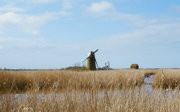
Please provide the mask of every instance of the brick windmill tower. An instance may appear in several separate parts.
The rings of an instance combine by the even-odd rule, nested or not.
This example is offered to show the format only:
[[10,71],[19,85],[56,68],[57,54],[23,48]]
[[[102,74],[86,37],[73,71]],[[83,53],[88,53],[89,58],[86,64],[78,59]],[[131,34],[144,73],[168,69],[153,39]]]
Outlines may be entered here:
[[84,63],[87,59],[87,70],[96,70],[97,69],[96,66],[96,64],[98,68],[97,60],[96,62],[95,54],[98,50],[97,48],[97,50],[93,52],[92,50],[88,55],[88,57],[83,61]]

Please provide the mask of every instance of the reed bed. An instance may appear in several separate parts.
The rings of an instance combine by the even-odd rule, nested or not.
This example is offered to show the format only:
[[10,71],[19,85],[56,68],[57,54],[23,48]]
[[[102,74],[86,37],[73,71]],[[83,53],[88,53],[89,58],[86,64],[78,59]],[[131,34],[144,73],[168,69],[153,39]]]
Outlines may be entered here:
[[56,71],[0,71],[0,91],[29,91],[50,90],[54,91],[64,89],[77,89],[75,90],[82,89],[105,89],[110,88],[108,89],[119,88],[128,88],[137,86],[141,86],[143,84],[146,71],[144,70],[119,70],[99,71],[90,71],[78,72],[74,71],[58,70]]
[[46,94],[42,93],[42,94],[31,93],[21,94],[10,94],[0,95],[0,111],[3,112],[179,112],[180,108],[180,92],[176,91],[155,91],[151,93],[149,93],[144,89],[135,88],[135,89],[122,90],[118,91],[107,91],[105,90],[100,92],[95,90],[88,90],[79,92],[77,91],[72,90],[68,90],[62,93],[56,94],[57,93]]
[[167,88],[172,89],[176,89],[174,88],[179,89],[180,89],[180,69],[159,69],[155,75],[153,82],[153,88],[158,88],[169,89]]
[[[161,88],[166,82],[168,86],[169,85],[168,81],[176,80],[175,83],[180,79],[178,74],[180,70],[161,70],[120,70],[98,71],[87,71],[81,72],[61,70],[57,71],[0,71],[0,90],[2,93],[0,95],[0,112],[179,112],[180,108],[180,91],[176,89],[172,90],[156,89],[152,91],[147,90],[144,86],[140,86],[144,83],[144,78],[150,76],[150,74],[155,74],[154,78],[153,85],[160,85]],[[22,93],[18,93],[17,91],[27,91]],[[41,91],[48,91],[46,92],[39,92]],[[4,93],[1,91],[7,91]]]
[[145,77],[150,77],[148,76],[155,75],[156,74],[158,70],[154,69],[150,70],[146,69],[148,70],[144,70],[144,73]]

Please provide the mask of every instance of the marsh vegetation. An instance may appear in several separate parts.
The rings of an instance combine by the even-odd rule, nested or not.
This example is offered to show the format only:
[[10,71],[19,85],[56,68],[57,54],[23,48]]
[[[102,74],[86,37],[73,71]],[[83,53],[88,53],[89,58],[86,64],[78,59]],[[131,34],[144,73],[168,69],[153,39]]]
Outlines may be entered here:
[[113,89],[128,88],[132,88],[137,86],[141,86],[143,84],[145,75],[149,74],[149,71],[139,70],[118,70],[98,71],[88,71],[80,72],[76,71],[59,70],[55,71],[0,71],[0,90],[3,91],[39,91],[48,90],[56,91],[66,89],[73,89],[78,90],[85,89]]
[[[32,112],[91,112],[156,112],[178,112],[180,109],[180,92],[178,88],[180,78],[180,70],[172,70],[174,69],[166,70],[161,70],[118,70],[96,71],[72,71],[66,70],[44,71],[0,71],[0,111],[4,112],[8,112],[12,111],[17,112],[21,112],[25,111]],[[152,83],[154,90],[150,91],[146,88],[144,81],[146,77],[151,77],[153,74],[154,79]],[[167,87],[163,85],[168,85]]]
[[156,88],[171,89],[180,89],[180,69],[159,69],[155,75],[155,77],[153,81],[153,87]]

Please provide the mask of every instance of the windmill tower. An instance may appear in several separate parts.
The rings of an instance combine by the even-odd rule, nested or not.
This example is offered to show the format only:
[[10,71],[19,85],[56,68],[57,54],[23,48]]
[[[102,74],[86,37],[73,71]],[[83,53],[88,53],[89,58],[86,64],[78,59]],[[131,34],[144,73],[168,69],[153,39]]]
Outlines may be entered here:
[[95,53],[99,50],[97,48],[97,50],[93,52],[92,50],[88,55],[88,57],[83,61],[84,63],[87,59],[87,70],[96,70],[96,64],[98,68],[97,62],[95,57]]

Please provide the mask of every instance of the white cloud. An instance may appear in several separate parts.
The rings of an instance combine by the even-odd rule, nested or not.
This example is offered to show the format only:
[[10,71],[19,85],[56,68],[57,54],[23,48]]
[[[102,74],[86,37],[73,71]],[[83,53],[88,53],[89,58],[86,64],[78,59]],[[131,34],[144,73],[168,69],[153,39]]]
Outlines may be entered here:
[[20,14],[13,12],[8,12],[6,13],[0,14],[0,30],[2,31],[8,29],[18,29],[24,31],[28,33],[34,34],[38,34],[40,32],[40,28],[45,24],[47,23],[47,21],[54,19],[55,19],[62,13],[46,13],[39,15],[32,15]]
[[16,6],[12,3],[11,3],[7,4],[7,5],[0,8],[0,13],[7,12],[24,12],[25,11],[24,8],[14,7]]
[[141,17],[137,15],[129,14],[118,12],[112,3],[105,1],[101,1],[103,2],[95,2],[90,5],[87,9],[88,12],[91,12],[89,13],[97,17],[99,17],[101,18],[102,16],[103,20],[105,16],[107,20],[108,18],[112,20],[118,21],[119,20],[130,20],[132,21],[137,20],[135,21],[140,20]]
[[55,0],[28,0],[28,2],[37,3],[37,4],[42,3],[51,3],[57,1]]
[[[27,12],[24,8],[18,7],[17,8],[13,2],[9,2],[8,4],[2,7],[0,7],[0,34],[3,34],[3,32],[10,29],[10,30],[12,29],[24,31],[24,32],[33,34],[35,35],[39,33],[42,26],[46,24],[49,21],[70,15],[71,13],[65,10],[63,10],[56,12],[48,12],[37,14],[27,14]],[[35,1],[40,3],[40,2],[44,3],[48,2],[52,2],[55,0],[31,0],[31,2]],[[69,6],[66,6],[66,10],[68,7]],[[24,1],[26,0],[22,0],[20,1]]]
[[103,2],[98,2],[92,3],[90,7],[89,6],[88,11],[92,12],[93,13],[99,13],[97,14],[102,13],[109,13],[110,11],[114,11],[114,7],[113,4],[110,3],[105,1],[101,1]]

